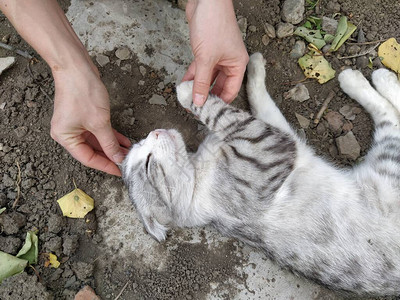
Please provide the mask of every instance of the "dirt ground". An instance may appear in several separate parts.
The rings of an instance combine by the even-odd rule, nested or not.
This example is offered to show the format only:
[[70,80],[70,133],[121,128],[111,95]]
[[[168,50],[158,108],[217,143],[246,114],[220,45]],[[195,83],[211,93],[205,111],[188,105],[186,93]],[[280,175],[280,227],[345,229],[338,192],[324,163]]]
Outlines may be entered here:
[[[216,253],[210,252],[204,244],[178,244],[167,262],[168,272],[145,269],[133,258],[129,262],[108,258],[110,264],[102,264],[96,259],[102,255],[102,232],[97,229],[97,221],[106,212],[102,208],[102,185],[107,180],[119,189],[124,190],[121,180],[87,168],[76,161],[60,146],[50,138],[49,132],[53,106],[54,86],[48,66],[36,55],[40,61],[28,67],[28,61],[18,55],[16,64],[0,76],[0,105],[5,102],[4,108],[0,109],[0,207],[7,207],[0,235],[0,250],[13,254],[17,253],[23,242],[27,230],[38,229],[40,253],[53,252],[58,256],[62,263],[59,269],[45,268],[43,255],[35,267],[40,277],[39,284],[33,270],[28,268],[24,274],[6,280],[0,287],[0,299],[71,299],[82,286],[91,285],[102,299],[114,299],[126,282],[131,282],[124,291],[122,299],[205,299],[211,280],[224,282],[233,277],[246,282],[235,270],[235,266],[244,262],[235,253],[240,252],[243,244],[231,239]],[[165,73],[140,64],[134,57],[119,64],[113,51],[105,54],[110,58],[110,63],[99,68],[103,80],[110,94],[113,126],[119,131],[133,140],[139,140],[156,128],[176,128],[183,133],[189,149],[195,151],[205,134],[202,126],[177,104],[173,83],[164,82]],[[291,36],[281,39],[272,38],[266,46],[262,41],[265,22],[275,26],[281,21],[280,13],[282,2],[277,0],[234,0],[237,15],[247,19],[247,28],[245,41],[249,53],[260,52],[266,57],[267,78],[266,82],[268,90],[292,125],[301,130],[295,112],[312,120],[330,91],[334,89],[336,93],[327,110],[337,112],[345,105],[361,107],[341,92],[336,79],[322,85],[310,79],[304,82],[310,93],[310,99],[303,102],[284,99],[283,95],[304,77],[295,59],[290,58],[289,54],[299,37]],[[361,26],[368,42],[395,37],[400,41],[400,7],[398,1],[341,0],[321,1],[318,14],[313,10],[306,10],[306,15],[331,16],[337,13],[347,15],[354,24]],[[345,167],[358,163],[339,154],[334,138],[346,134],[346,129],[332,129],[324,117],[318,126],[312,124],[303,130],[306,138],[319,154],[335,164]],[[83,220],[63,218],[56,200],[73,189],[73,178],[81,189],[85,190],[99,202],[99,206]],[[368,77],[372,71],[368,66],[368,55],[347,59],[337,57],[354,54],[353,39],[328,59],[335,70],[350,67],[359,69]],[[345,121],[353,132],[361,148],[361,158],[369,148],[371,141],[372,123],[365,111],[361,110],[354,119]],[[35,53],[18,35],[4,16],[0,14],[0,38],[5,37],[12,46]],[[15,180],[21,169],[21,196],[15,210],[12,206],[17,196]],[[245,92],[243,87],[234,105],[248,110]],[[148,104],[153,94],[163,95],[167,102],[165,106]],[[6,233],[3,228],[11,225],[19,227],[14,231]],[[32,282],[31,288],[20,288],[19,282]],[[374,43],[360,46],[357,52],[368,50]],[[5,50],[0,50],[0,57],[12,55]],[[232,299],[235,293],[227,294],[226,299]],[[369,54],[374,58],[378,55],[373,51]],[[68,2],[63,2],[64,9],[68,7]],[[117,256],[119,245],[114,245]],[[377,61],[372,68],[380,67]]]

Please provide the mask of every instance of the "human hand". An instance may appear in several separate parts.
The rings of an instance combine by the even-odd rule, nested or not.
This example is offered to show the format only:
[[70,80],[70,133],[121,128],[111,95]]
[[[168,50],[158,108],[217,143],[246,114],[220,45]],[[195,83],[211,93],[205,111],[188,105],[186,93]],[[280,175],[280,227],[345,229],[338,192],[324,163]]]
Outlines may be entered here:
[[106,89],[99,77],[96,67],[92,66],[91,68],[84,67],[72,70],[53,71],[55,86],[54,112],[51,123],[51,137],[60,144],[76,159],[86,166],[106,172],[114,175],[121,176],[120,171],[116,164],[121,162],[128,151],[131,144],[128,138],[119,133],[112,128],[110,120],[110,114],[109,97]]
[[232,0],[189,0],[186,9],[186,14],[189,24],[191,45],[194,56],[194,60],[189,67],[182,81],[194,80],[193,97],[193,103],[201,107],[206,100],[208,95],[210,86],[215,80],[215,84],[211,92],[217,95],[228,103],[232,102],[239,92],[249,58],[238,27],[233,7]]

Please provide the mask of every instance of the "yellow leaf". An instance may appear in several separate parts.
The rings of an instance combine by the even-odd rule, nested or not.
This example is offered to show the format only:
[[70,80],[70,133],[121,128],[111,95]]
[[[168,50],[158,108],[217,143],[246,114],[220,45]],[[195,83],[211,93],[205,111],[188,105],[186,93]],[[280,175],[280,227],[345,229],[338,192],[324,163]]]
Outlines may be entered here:
[[49,267],[50,266],[54,268],[58,268],[60,266],[60,262],[57,260],[57,256],[51,253],[45,253],[45,254],[48,258],[45,262],[45,267]]
[[299,58],[298,62],[300,66],[303,70],[306,77],[309,78],[316,78],[320,84],[322,84],[328,81],[333,78],[334,78],[335,74],[335,70],[331,67],[328,61],[321,55],[314,51],[312,51],[307,54],[300,58]]
[[84,218],[87,213],[91,211],[94,207],[94,200],[84,192],[76,187],[73,191],[59,199],[57,201],[63,213],[63,215],[72,218]]
[[378,56],[382,58],[382,63],[387,67],[391,69],[400,74],[400,44],[398,44],[395,38],[390,38],[379,46],[378,51]]

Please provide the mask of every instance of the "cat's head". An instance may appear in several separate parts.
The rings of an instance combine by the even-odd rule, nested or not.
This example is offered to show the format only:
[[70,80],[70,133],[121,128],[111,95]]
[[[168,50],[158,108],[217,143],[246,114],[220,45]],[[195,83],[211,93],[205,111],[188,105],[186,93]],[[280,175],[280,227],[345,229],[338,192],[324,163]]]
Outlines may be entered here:
[[133,202],[144,225],[148,233],[158,241],[162,241],[166,238],[166,233],[170,225],[174,225],[174,219],[175,205],[182,193],[185,193],[185,185],[189,184],[193,178],[192,169],[183,139],[179,131],[173,130],[158,129],[153,131],[144,139],[138,143],[134,144],[122,164],[122,176],[129,190],[129,197]]

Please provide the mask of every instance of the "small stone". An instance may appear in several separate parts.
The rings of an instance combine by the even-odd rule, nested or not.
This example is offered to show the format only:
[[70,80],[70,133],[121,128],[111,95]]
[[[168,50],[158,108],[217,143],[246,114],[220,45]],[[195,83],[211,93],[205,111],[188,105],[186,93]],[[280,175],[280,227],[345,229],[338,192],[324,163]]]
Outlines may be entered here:
[[6,70],[12,66],[16,62],[15,57],[4,57],[0,58],[0,75]]
[[2,182],[5,187],[13,187],[15,184],[15,180],[13,180],[6,172],[3,176],[3,178]]
[[142,76],[145,77],[146,73],[147,73],[147,69],[143,66],[139,66],[139,70]]
[[6,102],[4,102],[0,104],[0,109],[3,110],[4,110],[5,106],[6,106]]
[[10,34],[6,34],[6,35],[2,37],[1,42],[6,43],[4,44],[8,44],[10,38]]
[[352,112],[353,110],[353,113],[357,115],[357,114],[361,113],[362,109],[359,107],[353,107]]
[[141,80],[137,83],[139,84],[137,85],[144,86],[145,82],[146,81]]
[[55,182],[54,181],[50,181],[48,182],[43,185],[43,189],[48,190],[54,190],[56,186]]
[[321,122],[320,122],[317,127],[316,130],[318,135],[322,135],[324,134],[326,130],[325,125]]
[[347,48],[347,53],[350,55],[358,54],[359,53],[361,49],[360,46],[356,45],[351,45],[351,46]]
[[351,121],[355,119],[355,117],[356,117],[352,107],[348,105],[344,105],[346,106],[341,107],[339,111],[346,119]]
[[305,54],[306,48],[305,42],[301,40],[297,40],[291,52],[290,53],[290,57],[296,59],[300,58],[301,57]]
[[334,111],[329,111],[325,116],[325,118],[327,121],[331,130],[335,133],[340,133],[344,124],[344,119],[339,113]]
[[366,42],[366,38],[363,30],[361,29],[363,28],[360,28],[357,36],[357,41],[358,43],[362,43]]
[[165,86],[163,82],[161,82],[157,85],[160,90],[164,89]]
[[64,220],[62,216],[55,214],[51,214],[48,220],[48,231],[55,234],[59,233],[63,228],[64,224]]
[[303,19],[303,15],[305,10],[305,7],[304,0],[285,0],[283,4],[281,13],[282,15],[282,19],[286,22],[293,23],[291,24],[296,24],[300,23]]
[[341,136],[337,138],[336,139],[336,143],[338,147],[339,153],[341,155],[345,157],[350,159],[355,160],[360,156],[360,152],[361,148],[352,131],[349,131],[345,136]]
[[335,35],[338,24],[338,21],[332,18],[327,17],[323,16],[322,19],[322,30],[328,33],[328,34]]
[[101,300],[101,298],[95,294],[94,290],[89,286],[85,286],[76,294],[74,300]]
[[380,58],[381,57],[375,57],[377,58],[373,59],[373,67],[378,68],[382,68],[384,67]]
[[109,57],[105,55],[101,54],[99,54],[96,56],[96,60],[98,64],[102,67],[103,67],[109,63],[110,61]]
[[18,128],[14,129],[14,133],[16,134],[17,138],[21,138],[25,136],[28,132],[28,127],[24,126],[20,126],[22,127],[16,127]]
[[356,64],[358,69],[362,69],[368,66],[369,62],[368,58],[365,56],[361,56],[356,59]]
[[329,1],[326,6],[329,11],[333,13],[339,13],[341,8],[341,5],[339,3],[331,1]]
[[150,104],[161,105],[165,105],[163,106],[167,105],[167,103],[164,97],[160,95],[155,94],[150,98],[149,102]]
[[37,103],[33,101],[29,100],[28,101],[27,99],[26,104],[28,108],[33,108],[37,107]]
[[125,65],[121,67],[121,70],[129,72],[131,72],[132,67],[131,64],[125,64]]
[[305,129],[309,127],[310,123],[310,120],[307,118],[297,113],[295,113],[295,115],[301,127],[301,128]]
[[274,38],[276,37],[276,32],[274,26],[268,23],[266,23],[265,25],[264,23],[264,28],[265,32],[269,37],[273,39]]
[[238,26],[242,34],[242,38],[244,39],[246,38],[247,26],[247,18],[243,17],[240,17],[237,22],[238,24]]
[[262,36],[262,42],[264,46],[267,46],[269,43],[270,39],[268,35],[266,34]]
[[292,35],[294,30],[294,26],[292,24],[288,23],[279,23],[277,26],[276,34],[278,38],[282,38],[287,37]]
[[89,278],[93,276],[93,265],[88,263],[82,262],[77,262],[72,265],[72,268],[76,275],[79,280],[84,281]]
[[344,132],[348,132],[352,130],[353,128],[353,124],[349,121],[345,121],[347,122],[343,125],[342,129]]
[[304,84],[300,83],[293,88],[284,94],[284,98],[287,99],[291,99],[297,101],[302,102],[309,99],[310,98],[309,93],[307,88]]
[[254,33],[254,32],[258,31],[257,30],[256,26],[252,25],[251,24],[248,28],[249,31]]
[[117,49],[115,53],[116,57],[120,59],[121,60],[126,60],[130,58],[130,51],[127,47],[124,47]]

